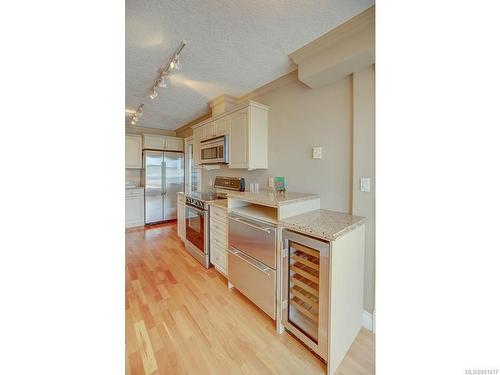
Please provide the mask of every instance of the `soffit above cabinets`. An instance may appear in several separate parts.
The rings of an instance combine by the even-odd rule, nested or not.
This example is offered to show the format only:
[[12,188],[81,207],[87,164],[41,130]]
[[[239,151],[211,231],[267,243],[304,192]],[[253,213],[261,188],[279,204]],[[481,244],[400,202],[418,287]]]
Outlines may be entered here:
[[[135,108],[144,101],[144,113],[138,125],[148,127],[173,130],[207,113],[209,109],[207,103],[222,94],[239,97],[295,69],[295,65],[287,56],[294,51],[373,5],[373,0],[346,0],[328,1],[280,0],[276,1],[216,0],[126,0],[126,107]],[[158,97],[152,101],[147,95],[158,74],[158,68],[164,65],[184,38],[188,43],[181,54],[180,69],[169,76],[167,89],[160,89]]]

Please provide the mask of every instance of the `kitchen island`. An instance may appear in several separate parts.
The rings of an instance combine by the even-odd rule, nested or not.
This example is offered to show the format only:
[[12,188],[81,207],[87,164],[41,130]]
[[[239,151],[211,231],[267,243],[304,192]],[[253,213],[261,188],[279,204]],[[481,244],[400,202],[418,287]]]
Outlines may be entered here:
[[[323,343],[307,343],[307,337],[293,332],[295,336],[316,352],[321,352],[324,359],[328,363],[327,372],[332,375],[344,357],[362,326],[363,306],[365,218],[328,210],[320,209],[320,199],[318,195],[291,192],[281,193],[273,191],[262,191],[258,193],[232,191],[227,193],[227,211],[229,223],[232,215],[242,216],[255,221],[250,221],[249,226],[254,228],[261,226],[262,230],[267,231],[272,227],[276,227],[275,244],[275,270],[268,269],[267,273],[275,275],[274,283],[276,290],[275,310],[274,317],[268,308],[267,314],[275,319],[276,332],[283,333],[289,317],[290,298],[294,300],[301,295],[293,295],[293,282],[290,278],[290,272],[299,272],[304,276],[316,281],[322,287],[317,289],[319,298],[327,304],[320,312],[318,307],[303,305],[298,308],[312,318],[316,317]],[[294,245],[284,239],[285,230],[290,230],[303,236],[319,240],[327,244],[326,257],[321,256],[315,266],[312,262],[289,255]],[[231,278],[231,262],[227,261],[228,287],[232,287]],[[229,225],[227,247],[231,247],[231,225]],[[297,245],[301,251],[309,251],[303,246]],[[302,266],[305,264],[314,267],[318,271]],[[246,255],[248,263],[253,260]],[[245,256],[240,250],[236,253]],[[268,229],[264,223],[270,223]],[[241,223],[246,221],[236,218]],[[258,230],[254,236],[258,237]]]

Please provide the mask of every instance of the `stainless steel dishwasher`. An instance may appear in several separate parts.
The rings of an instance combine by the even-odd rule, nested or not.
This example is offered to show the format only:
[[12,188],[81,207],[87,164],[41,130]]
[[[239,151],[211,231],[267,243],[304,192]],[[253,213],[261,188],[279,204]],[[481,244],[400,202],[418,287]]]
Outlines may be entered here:
[[228,281],[272,318],[276,320],[276,225],[234,213],[230,213],[228,224],[228,240],[229,244],[228,263]]

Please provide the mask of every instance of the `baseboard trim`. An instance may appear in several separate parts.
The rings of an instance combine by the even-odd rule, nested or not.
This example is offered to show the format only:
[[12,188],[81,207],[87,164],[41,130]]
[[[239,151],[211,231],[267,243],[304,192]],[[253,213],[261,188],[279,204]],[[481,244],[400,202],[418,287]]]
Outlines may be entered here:
[[362,318],[362,323],[363,327],[364,327],[370,331],[374,332],[373,331],[373,318],[372,314],[366,311],[363,311]]

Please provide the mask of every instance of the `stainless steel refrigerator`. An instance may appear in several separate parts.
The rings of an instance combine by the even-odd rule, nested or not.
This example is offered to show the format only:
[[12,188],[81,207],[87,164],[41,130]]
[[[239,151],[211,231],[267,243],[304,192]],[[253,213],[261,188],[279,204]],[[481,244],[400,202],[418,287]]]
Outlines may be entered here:
[[144,165],[145,171],[144,175],[145,191],[145,223],[147,224],[169,220],[177,218],[177,193],[184,191],[184,154],[177,152],[151,151],[144,151]]

